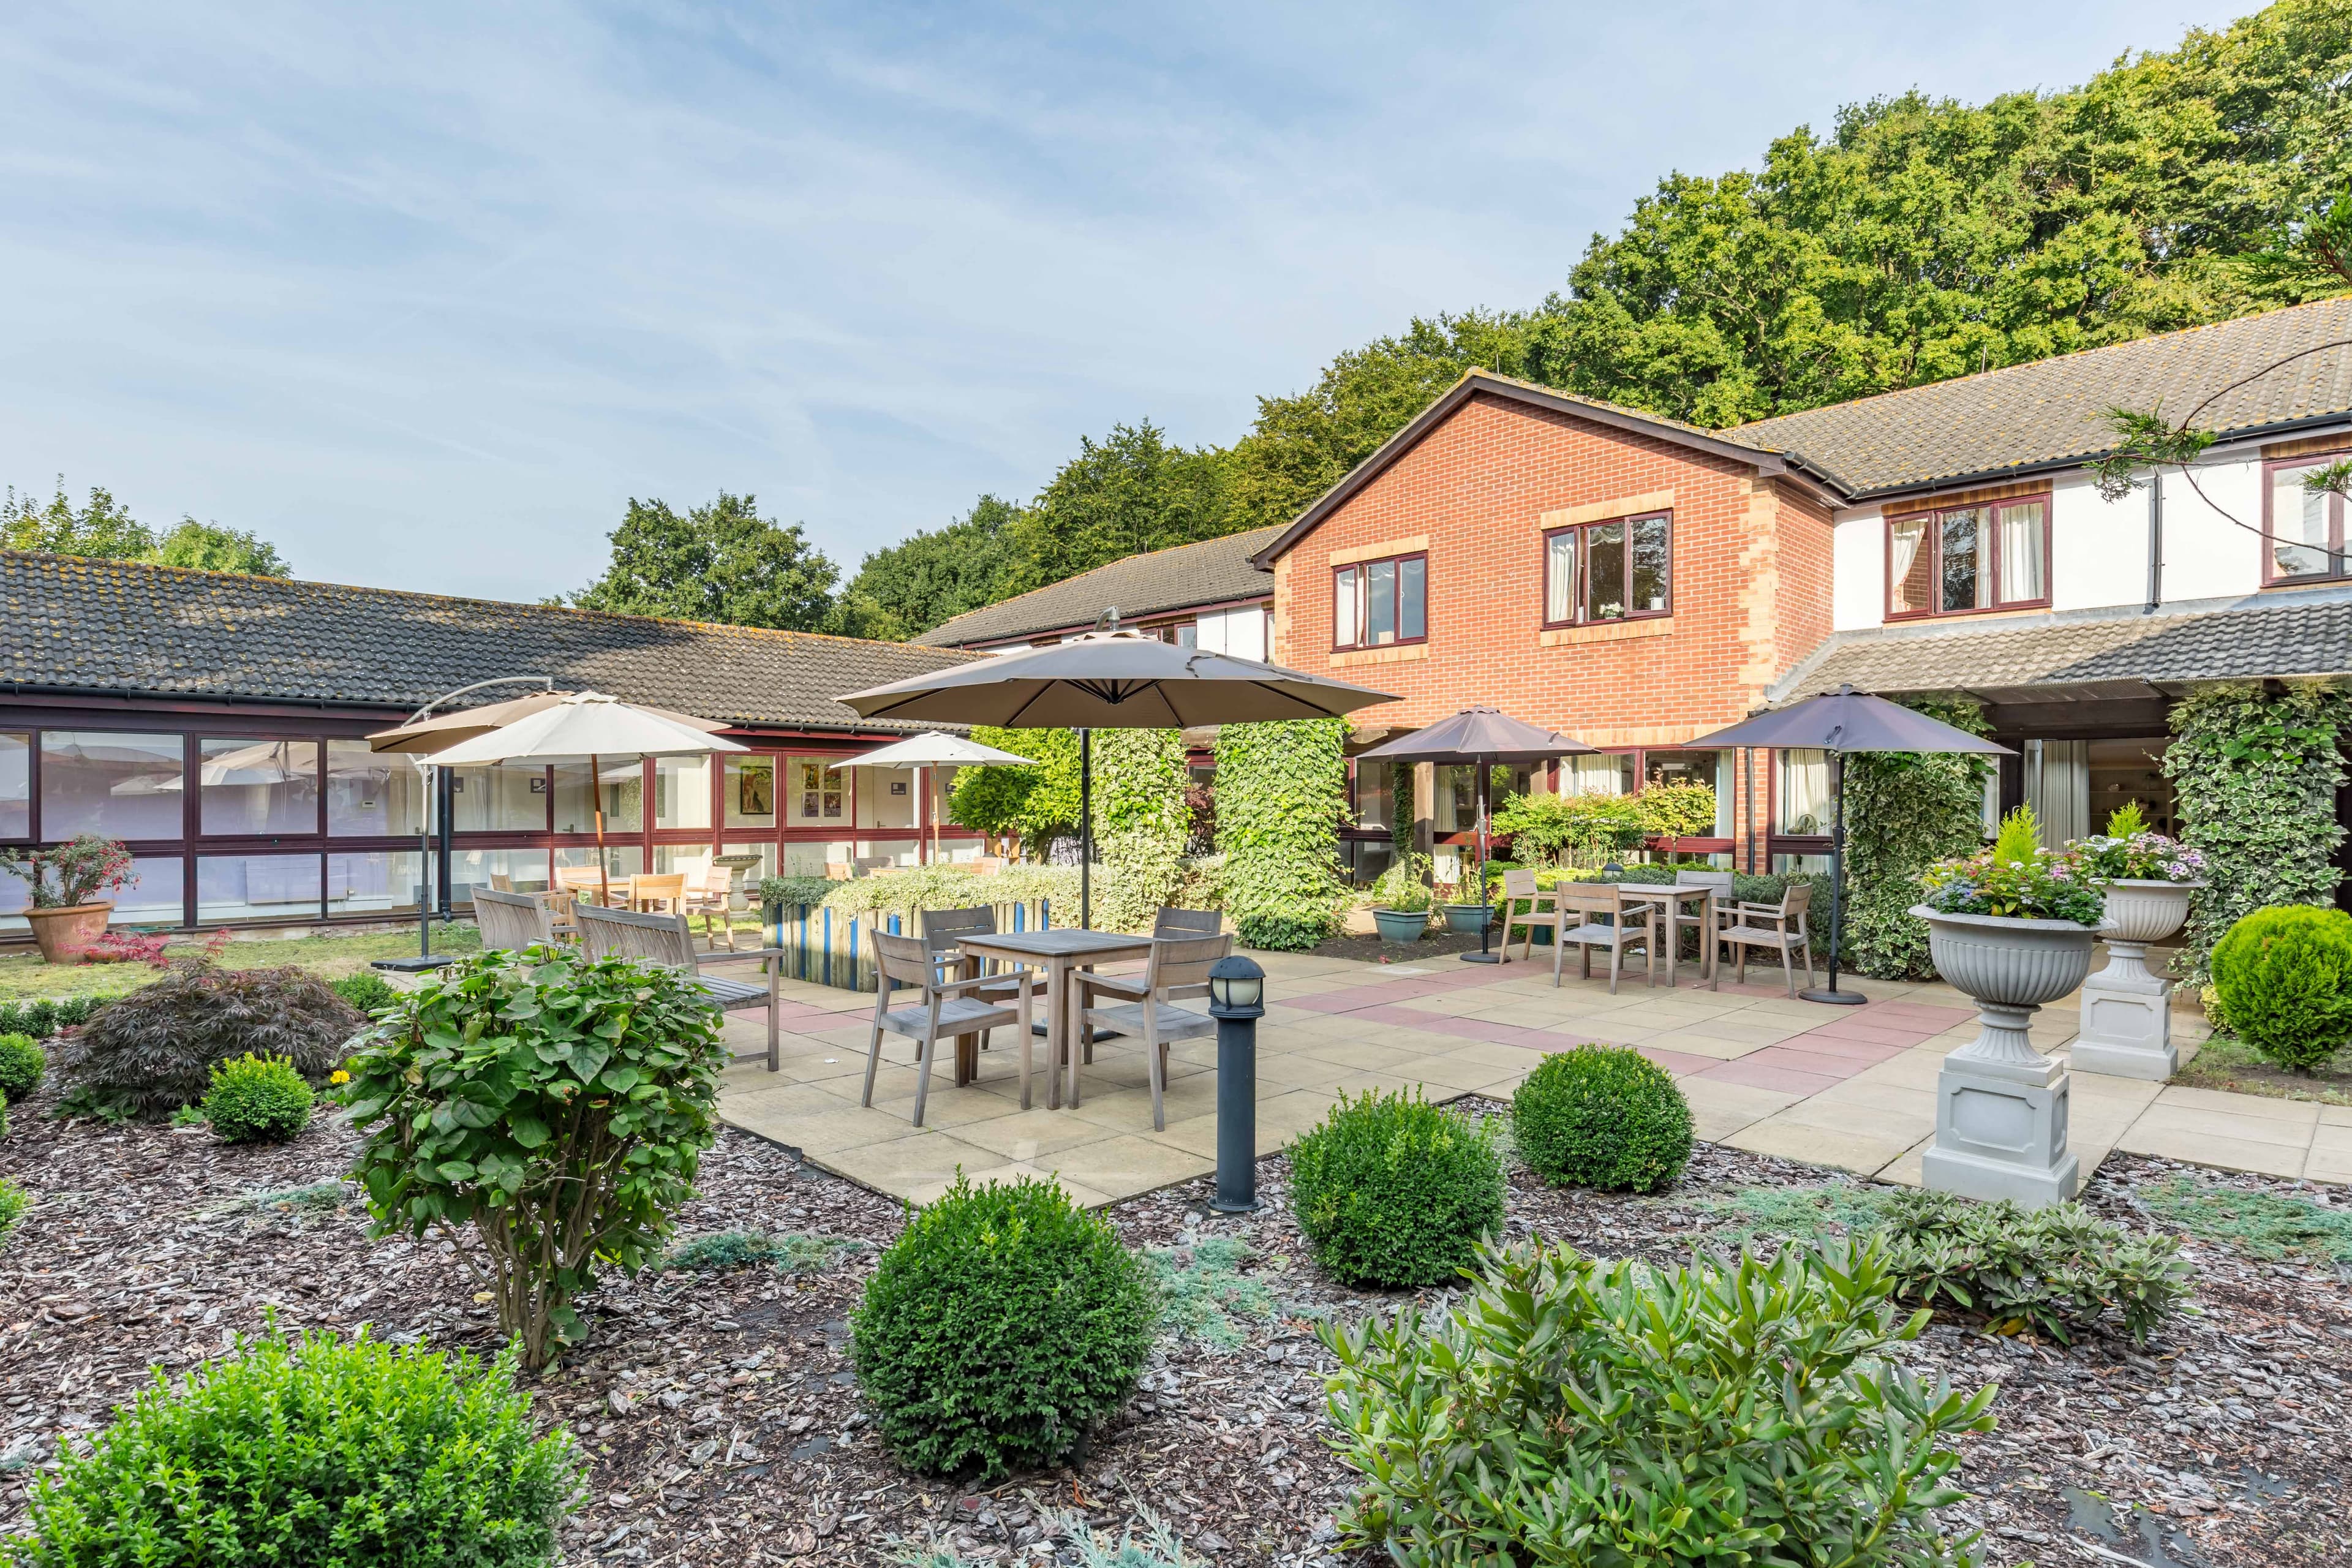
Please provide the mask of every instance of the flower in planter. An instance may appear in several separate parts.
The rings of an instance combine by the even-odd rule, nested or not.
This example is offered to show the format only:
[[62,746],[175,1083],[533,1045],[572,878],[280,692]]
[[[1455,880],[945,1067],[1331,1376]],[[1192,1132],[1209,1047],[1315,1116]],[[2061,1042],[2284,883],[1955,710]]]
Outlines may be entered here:
[[2103,879],[2178,882],[2200,881],[2204,877],[2207,864],[2200,851],[2150,830],[2137,801],[2126,804],[2111,816],[2105,834],[2078,840],[2071,847],[2087,869]]
[[2104,918],[2105,873],[2071,851],[2053,851],[2039,845],[2039,826],[2030,807],[2021,805],[2003,819],[2000,834],[1991,847],[1972,856],[1941,861],[1928,867],[1921,877],[1927,905],[1941,912],[2011,918],[2061,920],[2096,928]]
[[68,842],[47,849],[0,848],[0,868],[22,879],[26,883],[31,907],[40,910],[74,907],[89,903],[100,893],[121,888],[135,879],[132,858],[124,842],[85,832]]

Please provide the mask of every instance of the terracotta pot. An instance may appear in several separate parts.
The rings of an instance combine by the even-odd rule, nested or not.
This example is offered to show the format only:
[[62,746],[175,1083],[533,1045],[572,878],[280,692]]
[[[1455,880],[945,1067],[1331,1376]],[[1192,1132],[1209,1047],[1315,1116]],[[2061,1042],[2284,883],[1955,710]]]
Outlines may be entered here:
[[26,909],[24,912],[45,961],[55,965],[84,963],[86,949],[107,929],[114,905],[110,900],[71,906]]

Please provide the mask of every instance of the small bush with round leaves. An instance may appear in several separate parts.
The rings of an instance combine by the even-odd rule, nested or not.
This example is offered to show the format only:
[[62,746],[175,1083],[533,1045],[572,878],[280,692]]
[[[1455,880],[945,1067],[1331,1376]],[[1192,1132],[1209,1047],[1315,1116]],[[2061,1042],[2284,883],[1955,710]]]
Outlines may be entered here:
[[1336,1278],[1351,1284],[1391,1287],[1430,1285],[1449,1280],[1474,1262],[1481,1237],[1500,1231],[1505,1215],[1505,1184],[1500,1152],[1486,1127],[1425,1101],[1417,1090],[1340,1100],[1322,1122],[1295,1142],[1290,1154],[1294,1211],[1318,1262]]
[[1548,1182],[1612,1191],[1652,1192],[1675,1181],[1689,1160],[1694,1142],[1693,1120],[1687,1102],[1666,1071],[1632,1048],[1587,1044],[1547,1058],[1523,1080],[1513,1099],[1513,1133],[1528,1166]]
[[0,1034],[0,1102],[13,1102],[23,1099],[39,1086],[46,1075],[47,1057],[40,1045],[29,1036],[20,1033]]
[[885,1254],[851,1318],[853,1365],[884,1441],[900,1462],[926,1474],[993,1476],[1057,1461],[1118,1406],[1132,1388],[1152,1339],[1157,1310],[1144,1265],[1101,1216],[1075,1207],[1057,1184],[1032,1179],[973,1188],[960,1174],[953,1187],[916,1215]]
[[[8,1234],[15,1226],[31,1202],[24,1189],[5,1178],[0,1178],[0,1243],[4,1243]],[[5,1121],[5,1113],[0,1111],[0,1121]]]
[[556,1560],[556,1529],[582,1489],[582,1462],[567,1433],[539,1434],[529,1396],[514,1388],[511,1352],[488,1367],[464,1357],[316,1333],[295,1342],[272,1335],[172,1382],[161,1375],[81,1454],[34,1488],[26,1532],[0,1543],[0,1562],[11,1568],[72,1568],[134,1561],[146,1568],[258,1568],[264,1564],[334,1564],[348,1568],[444,1563],[480,1568],[540,1568]]
[[2214,985],[2231,1032],[2276,1066],[2305,1073],[2326,1061],[2352,1035],[2352,917],[2336,909],[2305,905],[2280,905],[2255,910],[2238,920],[2214,947],[2210,960]]
[[203,1118],[219,1140],[231,1143],[289,1142],[308,1126],[314,1102],[313,1090],[289,1061],[248,1054],[215,1068],[211,1089],[202,1104]]

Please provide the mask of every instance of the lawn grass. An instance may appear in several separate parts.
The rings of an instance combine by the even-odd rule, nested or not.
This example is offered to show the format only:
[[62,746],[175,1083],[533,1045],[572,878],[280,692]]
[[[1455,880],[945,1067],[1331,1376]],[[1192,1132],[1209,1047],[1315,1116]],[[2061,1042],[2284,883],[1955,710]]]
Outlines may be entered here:
[[[413,928],[352,933],[329,931],[289,939],[258,935],[234,937],[220,952],[218,962],[229,969],[296,965],[328,980],[360,973],[373,960],[415,953],[418,936]],[[157,971],[144,963],[53,966],[44,963],[37,951],[29,948],[0,956],[0,1001],[90,994],[110,997],[126,994],[155,978]],[[480,951],[478,931],[469,922],[435,927],[432,944],[436,952],[463,953]],[[205,942],[193,936],[173,944],[166,956],[196,956]]]
[[2309,1075],[2295,1073],[2266,1062],[2252,1047],[2229,1036],[2216,1035],[2203,1043],[2195,1058],[2178,1070],[2170,1079],[2171,1084],[2335,1105],[2352,1105],[2352,1052],[2339,1052],[2336,1058]]

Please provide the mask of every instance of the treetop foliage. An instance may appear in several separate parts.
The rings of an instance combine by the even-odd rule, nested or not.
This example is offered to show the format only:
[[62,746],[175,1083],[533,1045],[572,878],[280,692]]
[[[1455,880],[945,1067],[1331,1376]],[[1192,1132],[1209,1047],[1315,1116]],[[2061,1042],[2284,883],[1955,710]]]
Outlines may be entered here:
[[93,486],[84,505],[77,510],[66,494],[61,478],[49,502],[37,506],[29,491],[20,496],[11,486],[0,509],[0,548],[104,559],[127,560],[184,568],[290,578],[293,573],[274,547],[253,534],[186,517],[161,535],[139,521],[106,489]]

